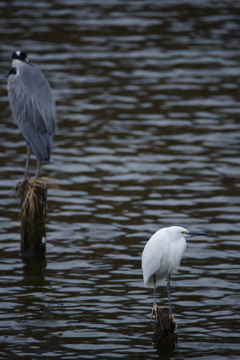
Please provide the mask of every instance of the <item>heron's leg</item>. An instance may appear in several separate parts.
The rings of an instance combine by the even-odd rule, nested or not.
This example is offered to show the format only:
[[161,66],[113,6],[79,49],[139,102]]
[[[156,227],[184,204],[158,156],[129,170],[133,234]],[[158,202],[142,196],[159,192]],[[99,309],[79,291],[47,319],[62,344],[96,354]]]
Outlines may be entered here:
[[168,298],[169,306],[169,314],[172,315],[171,299],[170,288],[170,281],[171,275],[170,273],[168,274],[167,283]]
[[23,180],[18,183],[15,187],[16,193],[18,197],[21,197],[22,191],[23,191],[26,184],[26,183],[31,185],[29,186],[33,186],[28,180],[28,172],[29,162],[31,151],[28,146],[27,149],[27,154],[26,163],[25,167],[24,176]]
[[40,174],[40,162],[41,161],[37,160],[37,167],[36,178],[39,178]]
[[29,162],[31,151],[28,146],[27,149],[27,156],[25,168],[24,179],[25,181],[28,177],[28,170]]

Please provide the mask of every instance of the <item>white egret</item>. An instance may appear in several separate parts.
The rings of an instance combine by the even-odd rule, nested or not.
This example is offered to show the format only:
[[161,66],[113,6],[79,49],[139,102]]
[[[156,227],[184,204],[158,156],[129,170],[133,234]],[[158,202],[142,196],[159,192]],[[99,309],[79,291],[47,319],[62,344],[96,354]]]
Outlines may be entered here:
[[169,314],[172,315],[171,299],[170,294],[170,282],[171,274],[176,271],[180,263],[182,257],[187,245],[185,237],[195,235],[209,236],[208,234],[201,232],[195,232],[189,231],[182,227],[175,226],[159,229],[149,240],[145,246],[142,255],[142,265],[144,284],[145,286],[154,288],[154,304],[152,314],[157,307],[156,300],[156,286],[162,282],[163,282],[167,276],[167,285],[169,309]]

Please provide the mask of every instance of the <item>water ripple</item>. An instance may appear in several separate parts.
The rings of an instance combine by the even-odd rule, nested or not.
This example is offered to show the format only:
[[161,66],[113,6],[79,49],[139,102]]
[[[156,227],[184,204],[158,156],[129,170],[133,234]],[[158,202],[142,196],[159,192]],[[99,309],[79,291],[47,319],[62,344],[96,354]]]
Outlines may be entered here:
[[[181,4],[177,1],[85,1],[31,2],[12,2],[11,11],[7,2],[1,3],[2,69],[0,76],[1,101],[0,148],[1,153],[0,196],[1,281],[0,324],[1,357],[10,359],[21,356],[27,359],[40,358],[76,359],[121,358],[142,359],[173,358],[196,359],[239,359],[239,339],[240,318],[238,314],[239,302],[239,215],[240,208],[239,185],[239,73],[239,4],[220,1],[185,2]],[[51,163],[43,165],[43,174],[55,179],[60,189],[48,189],[47,254],[45,260],[25,262],[20,257],[19,205],[10,190],[23,176],[26,147],[10,112],[6,89],[6,80],[13,51],[21,49],[28,52],[30,60],[41,67],[51,84],[57,104],[58,128],[54,140]],[[190,229],[207,231],[212,237],[190,239],[180,268],[172,280],[172,299],[174,315],[179,325],[177,332],[179,343],[177,349],[157,349],[152,345],[153,325],[149,320],[153,299],[152,290],[142,286],[141,255],[144,245],[155,230],[172,224],[178,224]],[[159,286],[157,296],[161,306],[167,303],[166,286]],[[35,160],[30,163],[33,175],[35,170]]]

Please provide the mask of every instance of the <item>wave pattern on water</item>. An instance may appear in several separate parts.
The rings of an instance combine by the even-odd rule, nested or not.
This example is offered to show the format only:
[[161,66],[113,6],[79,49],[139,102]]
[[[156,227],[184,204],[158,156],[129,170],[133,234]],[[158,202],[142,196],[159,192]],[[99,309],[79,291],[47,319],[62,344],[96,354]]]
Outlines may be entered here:
[[[240,207],[239,184],[239,107],[239,30],[239,2],[185,1],[181,4],[177,1],[78,1],[32,2],[27,0],[1,3],[1,57],[2,67],[0,87],[1,104],[0,145],[1,156],[0,195],[1,242],[0,357],[10,359],[22,356],[27,359],[40,358],[77,359],[118,358],[145,359],[161,358],[172,359],[238,359],[240,350],[239,283],[239,215]],[[24,263],[20,256],[18,205],[10,190],[23,175],[26,147],[9,110],[6,88],[6,79],[10,66],[12,52],[21,49],[28,53],[29,59],[41,67],[51,83],[57,103],[58,129],[55,136],[51,163],[43,165],[43,174],[56,179],[61,189],[49,190],[47,232],[47,260]],[[179,325],[178,332],[179,344],[176,349],[155,349],[152,344],[153,325],[148,321],[153,300],[152,291],[143,287],[141,267],[141,253],[147,240],[158,228],[178,223],[191,230],[201,230],[213,235],[208,238],[191,238],[180,268],[172,281],[172,299],[174,315]],[[166,288],[160,285],[157,300],[164,306],[167,302]],[[35,161],[30,165],[34,172]]]

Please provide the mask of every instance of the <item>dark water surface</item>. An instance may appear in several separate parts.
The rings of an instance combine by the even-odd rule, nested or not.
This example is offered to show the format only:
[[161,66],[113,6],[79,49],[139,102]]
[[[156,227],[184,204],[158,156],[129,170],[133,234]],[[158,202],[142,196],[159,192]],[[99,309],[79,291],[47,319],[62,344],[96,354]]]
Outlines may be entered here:
[[[0,301],[0,359],[7,359],[112,359],[240,359],[240,198],[239,175],[240,155],[239,100],[240,70],[240,1],[72,1],[1,1],[1,55],[0,89],[1,103],[0,142],[0,255],[1,292]],[[51,163],[44,165],[42,174],[56,179],[61,189],[49,190],[46,261],[24,263],[19,253],[20,245],[18,203],[9,190],[23,177],[26,147],[10,112],[6,89],[7,75],[11,65],[11,54],[17,50],[27,51],[30,60],[40,66],[51,83],[57,103],[58,130],[55,136]],[[157,229],[170,225],[181,225],[190,230],[205,231],[212,235],[208,238],[196,237],[188,240],[188,247],[179,270],[172,282],[173,311],[179,326],[177,331],[179,343],[175,350],[157,349],[152,345],[153,325],[149,320],[153,299],[152,290],[142,286],[141,253],[146,242]],[[166,286],[159,286],[158,291],[159,305],[167,304]],[[31,164],[32,175],[35,170],[35,159]]]

